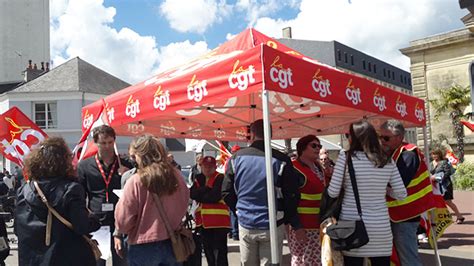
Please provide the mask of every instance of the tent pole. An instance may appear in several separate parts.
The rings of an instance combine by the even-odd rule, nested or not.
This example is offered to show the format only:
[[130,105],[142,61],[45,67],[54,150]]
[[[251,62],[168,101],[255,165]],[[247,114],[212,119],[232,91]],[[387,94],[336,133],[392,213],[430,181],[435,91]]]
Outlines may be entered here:
[[265,155],[266,175],[267,195],[268,201],[269,223],[270,236],[271,252],[271,265],[279,265],[279,245],[278,241],[282,241],[278,237],[277,233],[276,216],[275,196],[273,175],[272,162],[271,132],[270,122],[269,103],[269,91],[265,90],[262,90],[262,107],[263,111],[264,133]]
[[[436,235],[436,226],[435,219],[436,215],[435,213],[435,209],[431,209],[433,210],[428,211],[428,214],[431,228],[431,232],[430,236],[432,237],[432,241],[434,249],[434,254],[436,258],[436,262],[438,266],[442,266],[441,262],[437,244]],[[425,162],[429,170],[431,167],[429,161],[429,151],[426,126],[424,126],[423,129],[424,152],[425,154]]]

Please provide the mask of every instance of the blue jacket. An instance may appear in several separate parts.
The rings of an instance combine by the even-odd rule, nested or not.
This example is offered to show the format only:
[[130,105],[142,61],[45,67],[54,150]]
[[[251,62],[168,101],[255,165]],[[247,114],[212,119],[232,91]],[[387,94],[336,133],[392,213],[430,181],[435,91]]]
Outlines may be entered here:
[[[263,140],[258,140],[253,142],[250,147],[239,150],[233,155],[228,163],[222,187],[222,195],[226,203],[233,211],[237,210],[237,214],[240,225],[247,229],[252,229],[269,230],[269,224],[265,160],[264,145]],[[290,224],[296,229],[301,227],[297,213],[297,208],[300,197],[298,187],[298,179],[296,175],[290,159],[285,154],[273,149],[272,155],[273,178],[275,189],[277,212],[277,221],[278,225],[283,223]]]

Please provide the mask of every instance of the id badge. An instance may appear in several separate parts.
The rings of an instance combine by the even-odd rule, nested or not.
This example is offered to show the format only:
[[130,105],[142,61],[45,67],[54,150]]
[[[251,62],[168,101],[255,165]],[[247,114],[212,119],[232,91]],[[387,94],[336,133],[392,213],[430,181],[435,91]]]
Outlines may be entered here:
[[114,205],[111,203],[102,203],[102,211],[105,212],[113,211],[114,209]]

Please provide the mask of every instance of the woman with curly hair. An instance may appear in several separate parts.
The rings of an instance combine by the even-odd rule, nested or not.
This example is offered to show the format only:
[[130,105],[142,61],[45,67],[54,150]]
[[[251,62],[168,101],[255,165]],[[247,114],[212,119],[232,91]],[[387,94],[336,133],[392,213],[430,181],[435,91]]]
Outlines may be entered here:
[[173,231],[177,229],[186,213],[189,197],[189,191],[178,169],[171,164],[167,158],[167,153],[158,138],[148,135],[144,135],[135,140],[130,147],[131,154],[135,157],[138,171],[125,184],[123,195],[119,200],[115,212],[115,223],[117,232],[128,235],[128,242],[129,246],[127,256],[130,265],[180,265],[176,260],[172,248],[171,242],[153,196],[157,195],[163,206],[164,212]]
[[[52,137],[45,140],[27,155],[25,163],[25,174],[30,181],[22,185],[17,193],[17,203],[15,217],[15,224],[18,237],[18,251],[19,265],[95,265],[96,261],[91,249],[82,236],[98,229],[100,225],[97,218],[91,216],[86,207],[85,193],[83,188],[76,180],[72,164],[72,155],[64,140],[59,137]],[[35,181],[51,206],[62,216],[72,224],[74,229],[70,229],[48,211],[48,208],[42,200],[34,184]]]

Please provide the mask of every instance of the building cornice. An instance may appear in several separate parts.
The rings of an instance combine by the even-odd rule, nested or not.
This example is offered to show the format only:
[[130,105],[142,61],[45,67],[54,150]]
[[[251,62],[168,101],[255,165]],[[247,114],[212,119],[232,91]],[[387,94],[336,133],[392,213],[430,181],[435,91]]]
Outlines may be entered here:
[[466,28],[458,30],[429,37],[423,39],[412,41],[410,42],[410,46],[405,48],[400,49],[401,53],[408,56],[412,54],[418,53],[433,49],[437,49],[455,44],[466,42],[474,42],[474,33],[469,31],[469,29]]

